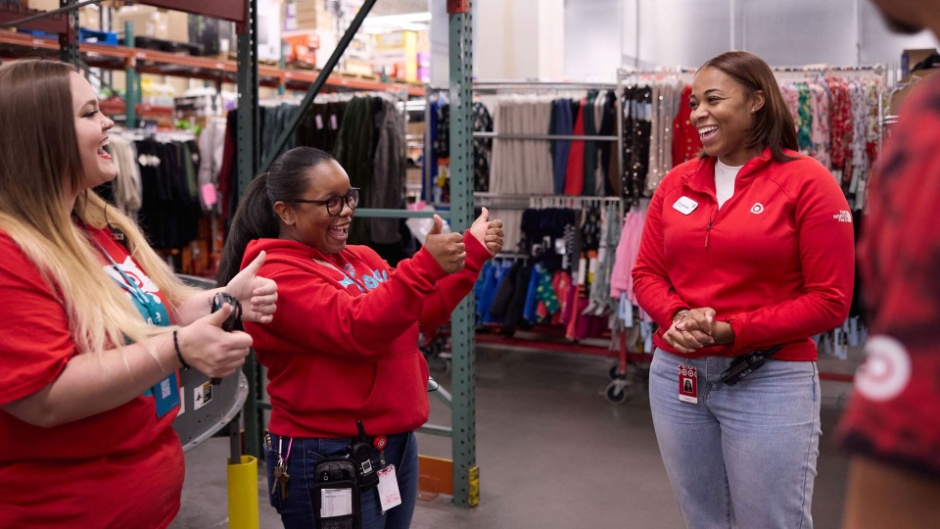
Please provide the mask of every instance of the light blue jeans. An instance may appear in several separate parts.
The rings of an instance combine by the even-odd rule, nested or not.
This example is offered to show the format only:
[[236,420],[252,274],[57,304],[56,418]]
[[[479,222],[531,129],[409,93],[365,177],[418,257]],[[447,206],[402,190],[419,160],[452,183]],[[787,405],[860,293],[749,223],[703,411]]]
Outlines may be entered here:
[[[655,431],[666,470],[687,526],[691,529],[812,529],[811,505],[820,437],[820,389],[816,362],[769,361],[736,385],[729,386],[720,381],[719,374],[730,365],[732,358],[714,357],[690,359],[656,349],[650,372],[649,393]],[[694,366],[698,371],[698,404],[679,401],[679,365]]]
[[[317,529],[314,516],[314,508],[311,493],[315,484],[314,467],[328,457],[341,457],[348,453],[349,439],[294,438],[292,446],[287,438],[281,439],[272,433],[273,450],[264,449],[268,476],[269,500],[281,516],[285,529]],[[376,487],[361,491],[361,529],[406,529],[410,527],[417,497],[418,473],[417,443],[414,434],[410,432],[387,436],[388,443],[384,451],[386,462],[395,465],[402,504],[382,514]],[[277,451],[280,446],[281,456],[287,455],[288,446],[292,447],[287,461],[289,477],[287,499],[282,499],[278,491],[271,493],[273,484],[273,470],[277,461]],[[378,469],[379,457],[373,457],[373,465]]]

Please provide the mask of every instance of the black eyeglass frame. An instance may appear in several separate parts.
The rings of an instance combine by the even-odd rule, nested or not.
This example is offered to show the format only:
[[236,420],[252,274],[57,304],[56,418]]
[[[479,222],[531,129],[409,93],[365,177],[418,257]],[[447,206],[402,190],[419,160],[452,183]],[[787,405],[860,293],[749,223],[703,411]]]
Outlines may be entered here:
[[[322,205],[326,206],[327,211],[329,215],[335,217],[340,215],[343,210],[342,206],[334,213],[329,203],[335,199],[340,198],[341,202],[335,203],[334,208],[338,205],[344,204],[354,211],[358,205],[360,188],[350,187],[346,194],[342,195],[336,194],[322,200],[302,199],[295,199],[284,202],[299,203],[309,203]],[[350,203],[355,196],[355,205]]]

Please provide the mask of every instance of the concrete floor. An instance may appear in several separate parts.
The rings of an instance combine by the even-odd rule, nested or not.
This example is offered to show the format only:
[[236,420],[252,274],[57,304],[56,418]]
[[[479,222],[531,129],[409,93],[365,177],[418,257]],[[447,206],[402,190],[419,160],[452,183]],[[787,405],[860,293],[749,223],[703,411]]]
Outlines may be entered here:
[[[684,527],[657,449],[645,389],[639,388],[623,405],[608,405],[603,396],[611,360],[598,357],[507,348],[479,347],[477,357],[477,462],[481,472],[480,506],[468,511],[451,505],[449,496],[418,501],[412,528],[419,529],[521,528],[672,529]],[[187,470],[180,514],[171,529],[228,528],[225,463],[229,448],[227,439],[216,437],[186,454]],[[833,445],[831,436],[850,384],[823,381],[822,438],[813,506],[816,529],[840,528],[847,468],[846,460]],[[263,467],[259,467],[260,528],[281,528],[276,512],[267,503]],[[421,454],[450,458],[450,439],[421,435],[418,440]],[[448,425],[450,418],[446,407],[432,397],[431,424]],[[820,362],[821,371],[851,372],[857,362],[826,360]],[[442,372],[431,372],[440,382],[449,377]]]

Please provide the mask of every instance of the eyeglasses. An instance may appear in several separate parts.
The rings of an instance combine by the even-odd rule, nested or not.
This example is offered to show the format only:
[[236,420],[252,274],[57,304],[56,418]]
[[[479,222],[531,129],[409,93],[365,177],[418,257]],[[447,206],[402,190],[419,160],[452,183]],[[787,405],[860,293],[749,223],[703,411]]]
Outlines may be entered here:
[[343,204],[354,210],[358,206],[360,188],[350,188],[345,195],[333,195],[323,200],[296,199],[288,202],[301,203],[309,203],[325,205],[330,216],[339,216],[343,210]]

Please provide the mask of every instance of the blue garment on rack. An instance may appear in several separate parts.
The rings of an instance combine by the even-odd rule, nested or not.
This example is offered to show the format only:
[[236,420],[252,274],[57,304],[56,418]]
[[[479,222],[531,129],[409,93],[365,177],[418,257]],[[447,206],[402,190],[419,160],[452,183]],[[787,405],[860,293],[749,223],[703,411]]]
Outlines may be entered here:
[[496,266],[490,261],[486,261],[474,285],[475,312],[479,319],[484,315],[487,304],[484,303],[484,299],[487,292],[489,282],[494,284],[489,290],[495,291],[495,272]]
[[[553,177],[554,193],[559,194],[564,194],[567,166],[571,145],[571,140],[551,140],[550,147],[553,163]],[[558,135],[573,135],[573,117],[570,99],[559,99],[552,102],[553,124],[553,129],[548,133]]]
[[538,287],[541,275],[544,273],[542,266],[537,264],[533,268],[528,284],[523,314],[524,319],[532,324],[537,323],[538,319],[537,311],[539,299],[538,296]]
[[[512,293],[513,287],[511,283],[512,271],[514,265],[511,260],[504,260],[495,267],[494,279],[491,293],[487,291],[483,298],[484,308],[484,312],[483,323],[498,323],[503,321]],[[503,299],[497,307],[497,294],[503,289]],[[494,307],[497,309],[494,314]]]

